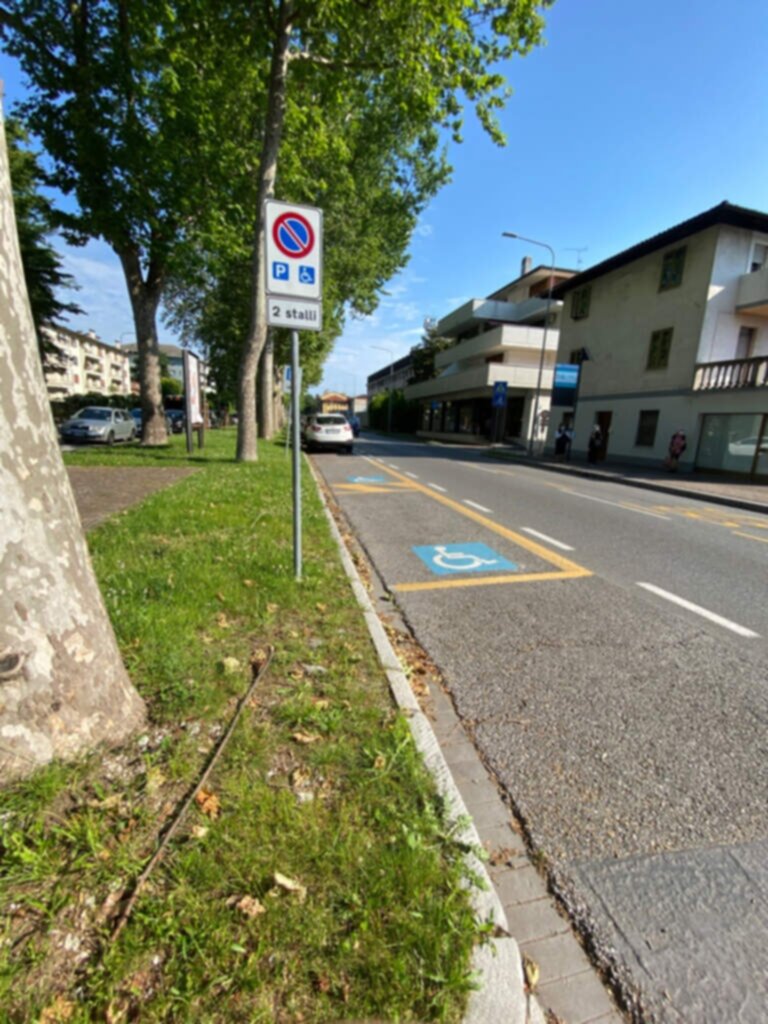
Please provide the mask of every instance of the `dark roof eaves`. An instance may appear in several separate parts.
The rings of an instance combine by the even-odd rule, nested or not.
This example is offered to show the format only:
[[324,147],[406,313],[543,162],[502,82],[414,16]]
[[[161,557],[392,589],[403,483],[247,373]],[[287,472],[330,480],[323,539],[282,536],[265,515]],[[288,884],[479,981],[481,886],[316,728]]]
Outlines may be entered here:
[[571,291],[588,283],[593,280],[655,251],[664,248],[717,224],[722,224],[768,232],[768,214],[739,206],[724,201],[716,206],[628,248],[556,286],[552,291],[553,298],[562,298]]

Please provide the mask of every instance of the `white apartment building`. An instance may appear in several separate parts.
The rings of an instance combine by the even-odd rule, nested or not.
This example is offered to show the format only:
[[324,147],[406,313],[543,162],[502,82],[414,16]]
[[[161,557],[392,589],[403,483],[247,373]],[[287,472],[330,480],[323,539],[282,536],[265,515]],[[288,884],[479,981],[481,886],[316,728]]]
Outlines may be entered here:
[[[660,465],[665,458],[672,433],[683,428],[689,442],[680,468],[768,475],[768,215],[725,202],[628,249],[560,284],[554,293],[564,304],[557,363],[582,362],[576,404],[562,413],[574,417],[574,453],[584,452],[594,423],[600,424],[606,444],[602,455],[629,463]],[[551,446],[553,432],[562,416],[552,416],[548,441]]]
[[42,333],[60,350],[60,357],[50,356],[46,361],[45,375],[49,398],[55,400],[69,396],[94,392],[106,395],[131,395],[130,359],[125,351],[102,342],[93,331],[83,333],[60,326],[51,324],[42,326]]
[[[435,367],[439,372],[435,378],[407,386],[404,397],[421,402],[420,437],[462,442],[489,441],[526,441],[530,436],[536,409],[536,437],[543,436],[547,422],[554,366],[558,345],[558,325],[562,302],[549,298],[550,291],[573,276],[575,271],[541,266],[532,269],[530,257],[523,260],[520,276],[486,298],[470,300],[438,321],[435,334],[455,340],[453,344],[435,356]],[[494,385],[506,383],[506,404],[497,410],[493,405]]]

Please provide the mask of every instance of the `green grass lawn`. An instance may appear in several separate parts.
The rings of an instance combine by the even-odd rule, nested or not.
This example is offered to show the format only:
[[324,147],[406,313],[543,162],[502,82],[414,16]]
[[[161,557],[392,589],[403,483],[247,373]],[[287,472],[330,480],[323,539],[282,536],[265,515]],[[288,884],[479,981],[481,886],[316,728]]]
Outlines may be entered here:
[[[123,749],[100,752],[75,765],[54,765],[2,794],[0,1018],[10,1021],[95,1021],[316,1022],[366,1019],[458,1021],[471,983],[468,960],[480,930],[471,917],[462,857],[402,717],[395,711],[309,474],[304,472],[304,580],[293,580],[290,462],[282,446],[262,443],[258,464],[235,463],[233,430],[209,431],[204,449],[188,457],[183,436],[158,452],[132,447],[83,450],[65,457],[71,465],[194,466],[200,470],[88,534],[94,565],[128,670],[148,705],[149,723],[141,735]],[[211,803],[190,810],[116,942],[108,941],[114,915],[188,790],[195,783],[251,677],[251,664],[271,644],[275,656],[207,785]]]

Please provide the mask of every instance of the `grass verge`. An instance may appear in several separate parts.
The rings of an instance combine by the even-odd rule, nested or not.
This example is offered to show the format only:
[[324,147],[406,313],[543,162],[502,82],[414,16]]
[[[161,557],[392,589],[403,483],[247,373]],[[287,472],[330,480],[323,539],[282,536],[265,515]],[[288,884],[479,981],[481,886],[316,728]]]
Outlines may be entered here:
[[[402,717],[395,711],[308,473],[304,475],[304,581],[293,581],[289,461],[280,445],[262,444],[257,464],[235,464],[233,431],[216,431],[189,459],[181,437],[159,452],[132,447],[67,455],[77,465],[196,466],[200,470],[88,534],[93,561],[127,667],[149,708],[147,731],[122,749],[99,752],[74,765],[55,764],[3,792],[0,881],[0,1003],[3,1021],[110,1021],[311,1022],[367,1019],[458,1021],[470,986],[469,957],[480,930],[471,916],[462,857]],[[108,941],[115,915],[179,804],[197,779],[251,676],[251,662],[270,643],[275,657],[206,787],[206,797],[188,814],[115,943]]]

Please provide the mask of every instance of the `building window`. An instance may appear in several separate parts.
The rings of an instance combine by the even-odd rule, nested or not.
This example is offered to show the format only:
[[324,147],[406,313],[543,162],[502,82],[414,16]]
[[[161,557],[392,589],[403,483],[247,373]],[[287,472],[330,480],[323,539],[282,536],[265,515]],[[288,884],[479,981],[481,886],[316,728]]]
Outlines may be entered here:
[[655,440],[659,415],[659,410],[641,410],[639,414],[635,444],[636,446],[653,447]]
[[591,286],[585,286],[573,292],[571,298],[571,319],[582,319],[588,317],[591,297]]
[[651,336],[646,369],[649,370],[658,370],[667,368],[668,365],[673,331],[672,327],[660,330],[654,331]]
[[681,247],[665,254],[663,260],[659,290],[666,290],[679,286],[682,282],[686,250],[686,247]]
[[754,242],[752,257],[750,264],[750,272],[754,273],[759,270],[768,265],[768,244],[764,243]]

